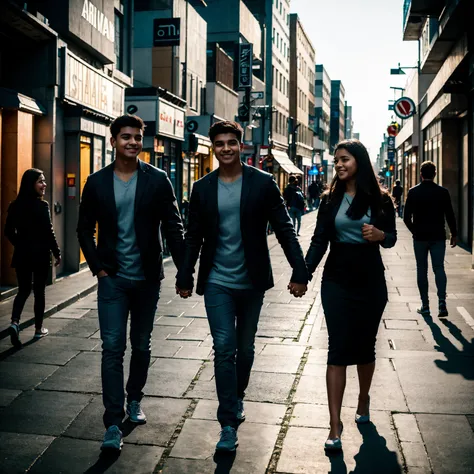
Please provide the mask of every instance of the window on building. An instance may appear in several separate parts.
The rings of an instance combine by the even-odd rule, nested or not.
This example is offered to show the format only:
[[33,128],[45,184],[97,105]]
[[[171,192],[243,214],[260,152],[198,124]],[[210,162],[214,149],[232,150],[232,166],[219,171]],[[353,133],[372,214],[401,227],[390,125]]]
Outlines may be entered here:
[[189,104],[190,108],[194,108],[194,93],[193,91],[194,79],[192,75],[190,75],[190,79],[189,94]]
[[114,9],[114,32],[115,36],[114,40],[115,58],[115,66],[119,71],[124,72],[123,55],[123,42],[124,38],[123,23],[123,7],[120,2],[121,10]]
[[274,45],[275,42],[276,37],[275,39],[276,34],[275,36],[276,31],[275,33],[275,28],[273,28],[273,32],[272,41]]

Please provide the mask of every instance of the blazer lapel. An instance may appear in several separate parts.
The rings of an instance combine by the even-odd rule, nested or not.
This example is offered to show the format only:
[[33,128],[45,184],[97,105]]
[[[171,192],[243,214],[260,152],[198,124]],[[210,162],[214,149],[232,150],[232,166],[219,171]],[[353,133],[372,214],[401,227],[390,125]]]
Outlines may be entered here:
[[147,171],[146,165],[139,159],[139,164],[137,176],[137,183],[135,199],[134,207],[135,215],[137,215],[139,208],[140,202],[145,194],[147,188],[147,184],[149,179],[149,175]]
[[240,212],[241,222],[243,221],[243,217],[247,205],[252,183],[252,179],[254,174],[253,168],[243,163],[242,165],[243,167],[242,189],[241,193]]

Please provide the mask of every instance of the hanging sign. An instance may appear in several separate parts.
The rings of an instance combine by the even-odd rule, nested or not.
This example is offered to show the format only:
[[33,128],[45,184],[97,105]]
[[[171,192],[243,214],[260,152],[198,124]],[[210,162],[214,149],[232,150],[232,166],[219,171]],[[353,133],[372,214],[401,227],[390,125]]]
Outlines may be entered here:
[[413,100],[407,97],[402,97],[394,103],[394,111],[397,116],[402,119],[408,119],[416,113],[416,108],[415,104]]

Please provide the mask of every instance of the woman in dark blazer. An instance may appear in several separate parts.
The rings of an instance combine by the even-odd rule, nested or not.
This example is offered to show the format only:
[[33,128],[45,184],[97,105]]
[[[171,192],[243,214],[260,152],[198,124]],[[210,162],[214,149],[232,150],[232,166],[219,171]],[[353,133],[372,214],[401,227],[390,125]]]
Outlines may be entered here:
[[61,261],[61,254],[55,236],[51,221],[48,202],[43,199],[47,185],[42,171],[37,169],[29,169],[23,175],[17,199],[9,205],[5,228],[5,234],[14,247],[12,266],[16,270],[18,285],[18,293],[14,300],[11,325],[9,329],[12,345],[20,346],[19,327],[20,317],[27,299],[30,294],[33,280],[35,325],[35,338],[40,338],[48,334],[48,330],[43,327],[43,321],[45,306],[45,289],[50,267],[51,251],[54,255],[56,267]]
[[329,450],[342,449],[341,436],[343,427],[340,416],[346,380],[346,366],[357,365],[360,386],[358,406],[355,417],[357,423],[369,423],[369,392],[375,367],[375,344],[378,328],[387,300],[387,289],[384,274],[384,267],[379,249],[393,247],[396,242],[395,211],[391,197],[380,186],[373,170],[367,150],[359,140],[345,140],[336,145],[334,162],[336,174],[328,191],[323,194],[314,234],[306,258],[309,274],[313,275],[331,242],[330,252],[325,265],[322,279],[321,296],[329,337],[328,364],[326,377],[330,418],[330,433],[324,447]]

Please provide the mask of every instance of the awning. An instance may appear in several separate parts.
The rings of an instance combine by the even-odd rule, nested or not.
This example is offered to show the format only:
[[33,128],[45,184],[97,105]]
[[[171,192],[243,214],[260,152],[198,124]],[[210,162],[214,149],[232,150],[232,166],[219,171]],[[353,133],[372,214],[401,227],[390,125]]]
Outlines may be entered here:
[[289,174],[296,174],[303,175],[303,172],[297,167],[295,165],[288,157],[287,153],[275,149],[271,149],[271,154],[273,157],[285,171]]
[[5,88],[0,87],[0,107],[7,109],[11,109],[25,111],[37,115],[46,115],[46,109],[35,99],[19,93],[13,90]]

